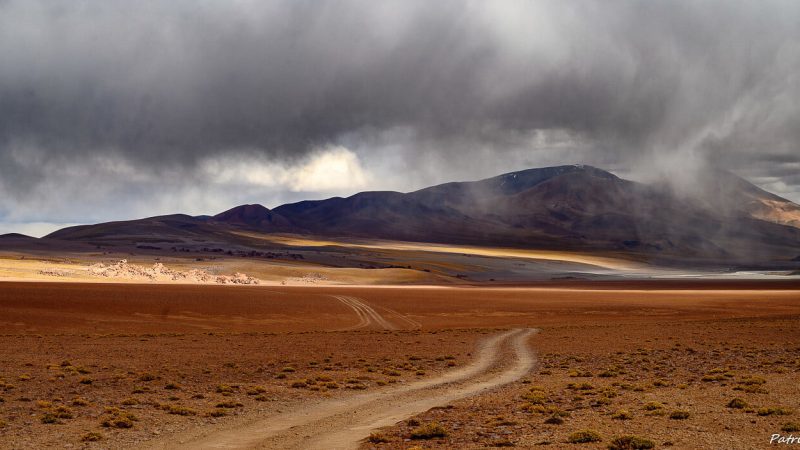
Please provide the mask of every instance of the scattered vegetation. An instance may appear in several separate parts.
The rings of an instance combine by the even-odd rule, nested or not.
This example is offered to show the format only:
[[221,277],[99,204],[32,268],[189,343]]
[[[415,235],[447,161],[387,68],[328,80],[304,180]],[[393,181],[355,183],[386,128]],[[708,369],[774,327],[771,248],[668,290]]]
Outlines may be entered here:
[[749,406],[747,402],[746,401],[742,399],[737,397],[729,401],[727,405],[728,408],[739,409],[743,409],[748,407]]
[[134,422],[138,421],[137,417],[131,413],[117,408],[106,408],[105,411],[106,416],[102,419],[101,424],[103,427],[125,429],[134,427]]
[[424,440],[436,438],[442,438],[447,436],[447,430],[442,426],[436,422],[431,422],[427,424],[419,427],[411,432],[410,438],[417,440]]
[[612,419],[621,420],[629,420],[633,418],[633,415],[628,411],[623,409],[618,411],[612,415]]
[[164,408],[169,414],[185,416],[196,415],[197,413],[196,411],[190,408],[185,407],[177,405],[170,405]]
[[94,442],[99,441],[103,439],[103,435],[97,432],[88,432],[82,436],[81,441],[86,442]]
[[387,443],[389,442],[389,439],[384,436],[383,434],[377,433],[371,433],[367,439],[367,441],[374,444]]
[[581,430],[572,433],[568,437],[567,441],[574,444],[598,442],[602,441],[601,435],[597,432],[593,430]]
[[655,448],[655,443],[648,439],[631,435],[627,435],[621,437],[615,438],[608,447],[609,450],[642,450]]
[[760,416],[786,415],[791,415],[792,411],[786,408],[780,407],[762,407],[757,410],[757,415]]
[[787,422],[781,427],[781,431],[788,432],[800,432],[800,423],[794,422]]
[[676,410],[670,413],[670,419],[677,420],[684,420],[689,418],[691,414],[687,411],[683,410]]

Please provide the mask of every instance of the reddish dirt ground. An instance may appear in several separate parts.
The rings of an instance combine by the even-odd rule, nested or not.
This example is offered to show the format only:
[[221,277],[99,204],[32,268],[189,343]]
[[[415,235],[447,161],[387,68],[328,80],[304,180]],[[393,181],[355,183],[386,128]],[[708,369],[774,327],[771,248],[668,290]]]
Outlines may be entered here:
[[[633,434],[677,448],[755,448],[790,422],[800,422],[800,329],[800,288],[786,283],[636,282],[494,288],[356,287],[267,287],[50,283],[0,283],[0,439],[4,448],[69,446],[99,448],[135,446],[188,428],[283,410],[313,399],[342,396],[433,376],[468,362],[478,340],[500,328],[533,327],[542,330],[529,341],[539,356],[539,368],[524,381],[414,417],[421,425],[400,424],[381,431],[388,443],[364,443],[365,447],[392,448],[445,448],[501,445],[565,447],[572,432],[594,429],[603,441],[583,446],[603,449],[618,435]],[[400,330],[380,331],[374,321],[360,331],[338,331],[361,323],[354,310],[333,296],[350,296],[360,299]],[[446,438],[411,440],[411,433],[432,420],[446,428]],[[102,422],[134,416],[128,428],[104,427]],[[743,409],[725,406],[735,396],[745,401]],[[688,411],[688,419],[669,419],[674,411]],[[553,415],[563,419],[562,424],[544,424]],[[644,409],[648,402],[659,402],[664,408]],[[771,408],[788,414],[758,414]],[[613,418],[624,409],[629,419]],[[82,442],[98,433],[99,442]]]
[[765,316],[797,313],[800,285],[763,282],[733,283],[701,282],[655,282],[633,282],[627,287],[618,283],[580,284],[577,289],[563,285],[513,288],[365,287],[287,287],[64,283],[0,283],[0,325],[16,332],[36,333],[58,331],[81,332],[138,332],[245,331],[274,332],[336,330],[353,326],[358,320],[352,310],[333,296],[338,295],[355,296],[379,308],[388,308],[421,323],[424,329],[471,327],[543,326],[570,323],[624,323],[659,320],[695,320],[712,318]]

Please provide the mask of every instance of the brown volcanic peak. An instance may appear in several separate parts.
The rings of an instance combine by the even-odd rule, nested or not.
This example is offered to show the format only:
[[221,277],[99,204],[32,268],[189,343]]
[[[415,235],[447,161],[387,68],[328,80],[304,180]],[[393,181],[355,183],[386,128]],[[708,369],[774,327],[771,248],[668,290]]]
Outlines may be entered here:
[[209,232],[208,227],[203,219],[183,214],[173,214],[126,221],[118,221],[89,225],[82,225],[64,228],[49,234],[45,238],[69,240],[128,240],[138,238],[159,238],[192,237],[203,236]]
[[26,235],[19,233],[7,233],[5,234],[0,234],[0,240],[35,240],[36,238]]
[[271,211],[267,208],[259,204],[248,204],[235,207],[212,217],[213,221],[239,226],[262,229],[286,229],[290,227],[290,223],[282,216]]
[[715,203],[717,207],[727,211],[770,222],[800,228],[800,206],[786,199],[766,191],[727,171],[714,171],[715,176],[707,177],[704,192],[706,199]]
[[[650,185],[624,180],[594,167],[576,165],[524,170],[478,181],[448,183],[408,193],[392,192],[363,192],[349,197],[293,203],[270,210],[260,205],[242,205],[209,218],[176,215],[64,229],[49,236],[72,240],[105,239],[124,239],[140,241],[143,236],[233,243],[237,238],[234,229],[247,228],[267,232],[285,232],[332,236],[395,239],[411,241],[530,248],[630,251],[666,258],[710,258],[725,264],[735,261],[787,261],[800,253],[800,229],[784,225],[751,205],[778,202],[792,211],[797,205],[766,192],[732,175],[717,182],[717,196],[679,196],[666,186]],[[732,209],[720,208],[720,204],[736,206]]]

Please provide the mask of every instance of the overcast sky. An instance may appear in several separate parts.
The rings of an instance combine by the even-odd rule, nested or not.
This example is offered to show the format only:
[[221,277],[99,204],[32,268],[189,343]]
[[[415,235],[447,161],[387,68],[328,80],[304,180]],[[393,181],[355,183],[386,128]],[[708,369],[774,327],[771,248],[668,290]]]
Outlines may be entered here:
[[524,168],[575,163],[590,164],[641,180],[662,176],[691,183],[684,175],[704,166],[726,168],[784,197],[800,202],[800,2],[796,1],[454,1],[440,0],[360,1],[288,0],[284,1],[120,0],[74,1],[0,0],[0,232],[16,231],[39,235],[65,224],[132,218],[168,213],[212,214],[244,202],[273,207],[288,201],[350,194],[364,190],[410,190],[445,181],[475,179]]

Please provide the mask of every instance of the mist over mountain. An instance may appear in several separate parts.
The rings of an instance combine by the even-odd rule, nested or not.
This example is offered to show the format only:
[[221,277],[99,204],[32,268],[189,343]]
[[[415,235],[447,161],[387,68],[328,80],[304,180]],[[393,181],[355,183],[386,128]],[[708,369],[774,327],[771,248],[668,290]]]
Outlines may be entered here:
[[386,191],[364,192],[345,198],[338,197],[286,204],[270,210],[258,204],[242,205],[213,216],[196,217],[177,215],[66,228],[50,234],[49,239],[89,241],[103,243],[208,240],[236,242],[236,230],[354,238],[365,238],[539,249],[627,252],[655,258],[679,258],[713,260],[721,263],[787,261],[800,254],[800,230],[797,226],[798,205],[762,190],[728,172],[713,171],[706,178],[708,187],[702,195],[692,197],[676,192],[667,185],[650,185],[626,180],[598,168],[581,165],[570,165],[518,171],[474,182],[451,182],[407,193]]
[[310,198],[323,198],[376,190],[410,191],[453,180],[480,179],[526,167],[545,167],[579,160],[638,181],[665,182],[696,197],[709,167],[728,170],[771,192],[800,203],[800,102],[800,25],[800,2],[783,0],[723,0],[654,2],[586,0],[576,3],[555,0],[482,2],[403,0],[370,1],[358,0],[272,0],[221,2],[93,0],[65,3],[51,0],[0,0],[0,232],[20,232],[40,236],[65,226],[168,214],[177,210],[196,216],[255,201],[269,207]]

